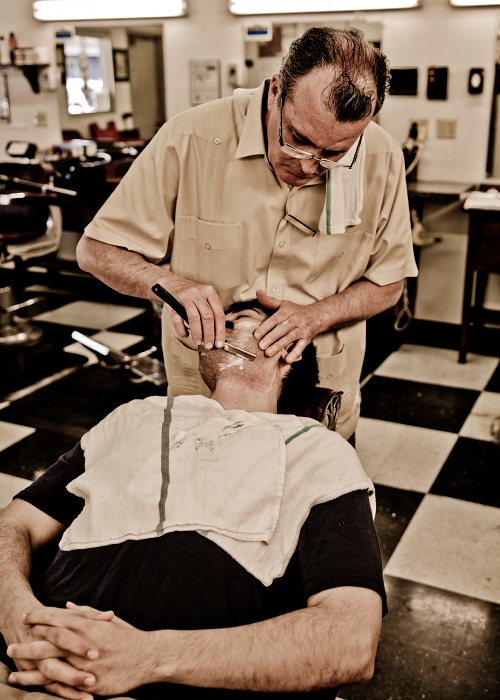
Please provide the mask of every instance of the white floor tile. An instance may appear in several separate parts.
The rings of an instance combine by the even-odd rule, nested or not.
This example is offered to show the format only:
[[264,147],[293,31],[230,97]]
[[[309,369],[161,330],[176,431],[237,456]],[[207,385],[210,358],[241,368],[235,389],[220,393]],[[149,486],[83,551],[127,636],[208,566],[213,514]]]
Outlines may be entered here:
[[0,451],[4,450],[35,432],[35,428],[10,423],[2,421],[0,421]]
[[493,436],[491,430],[492,421],[496,418],[500,418],[500,394],[493,392],[482,392],[473,407],[471,412],[464,423],[459,433],[461,436],[480,440],[493,441]]
[[9,475],[8,474],[0,473],[0,508],[6,507],[10,502],[15,494],[16,494],[31,483],[30,481],[22,478]]
[[468,353],[468,361],[464,364],[458,363],[458,351],[439,348],[405,344],[397,351],[391,354],[377,369],[375,374],[395,378],[453,387],[480,390],[484,388],[498,364],[498,358]]
[[404,533],[385,569],[386,574],[500,604],[500,509],[445,497],[428,494],[424,498]]
[[367,473],[374,483],[396,488],[426,493],[431,487],[457,439],[456,434],[366,418],[361,418],[356,431],[356,451]]
[[34,319],[71,326],[89,328],[96,328],[105,329],[136,317],[145,312],[142,308],[83,301],[76,301],[51,311],[45,312],[34,317]]
[[442,238],[441,242],[431,246],[422,248],[420,254],[419,274],[415,307],[415,318],[426,320],[457,324],[461,323],[462,306],[467,242],[467,235],[456,233],[439,233],[435,234]]
[[142,336],[124,333],[120,333],[109,331],[101,331],[93,336],[92,337],[97,341],[115,349],[122,351],[145,339]]

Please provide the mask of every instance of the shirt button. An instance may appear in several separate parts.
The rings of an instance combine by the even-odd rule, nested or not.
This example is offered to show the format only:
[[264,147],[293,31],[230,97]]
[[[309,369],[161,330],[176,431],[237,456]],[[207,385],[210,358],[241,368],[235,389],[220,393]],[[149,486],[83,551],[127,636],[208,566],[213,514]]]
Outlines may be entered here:
[[214,139],[214,143],[217,145],[219,145],[221,143],[221,139],[219,137],[215,137]]
[[275,293],[277,293],[279,289],[277,286],[273,286],[272,288],[272,292]]
[[205,249],[208,251],[210,251],[212,246],[211,245],[210,243],[206,243],[205,245]]
[[286,242],[284,241],[280,241],[279,246],[280,248],[284,248],[286,244]]

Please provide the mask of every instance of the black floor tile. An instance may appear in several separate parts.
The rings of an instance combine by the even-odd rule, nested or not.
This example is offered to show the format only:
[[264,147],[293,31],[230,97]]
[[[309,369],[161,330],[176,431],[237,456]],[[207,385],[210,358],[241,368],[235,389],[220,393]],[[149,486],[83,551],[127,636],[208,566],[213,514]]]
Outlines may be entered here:
[[500,507],[500,445],[491,442],[459,437],[429,492],[431,493],[496,507]]
[[490,603],[391,577],[385,577],[388,594],[389,613],[384,619],[375,675],[370,684],[349,686],[340,690],[339,696],[346,700],[464,700],[500,699],[500,665],[497,660],[500,647],[500,606]]
[[394,327],[395,320],[395,316],[391,314],[379,314],[367,320],[366,329],[366,350],[362,369],[361,378],[363,379],[376,370],[379,365],[393,352],[399,348],[406,341],[407,331],[396,331]]
[[390,378],[375,375],[362,388],[361,416],[365,417],[455,433],[459,431],[480,393],[479,391],[430,384]]
[[66,352],[62,349],[73,341],[70,336],[70,330],[57,324],[40,323],[39,326],[43,329],[44,334],[39,343],[34,346],[22,347],[0,347],[0,399],[5,400],[9,395],[32,385],[42,380],[66,369],[80,366],[86,362],[86,358],[81,355]]
[[157,387],[150,382],[134,383],[130,380],[128,373],[123,370],[106,369],[97,364],[87,367],[78,369],[72,374],[58,381],[14,402],[0,412],[0,420],[31,426],[37,429],[66,435],[77,439],[116,407],[135,398],[144,398],[150,395],[163,395],[165,390]]
[[460,325],[439,322],[414,319],[408,329],[406,342],[412,344],[445,349],[456,350],[458,358],[458,352],[460,337]]
[[423,498],[423,494],[375,484],[377,508],[375,522],[379,538],[383,565],[386,565],[407,526]]
[[[2,472],[18,477],[33,480],[40,470],[44,470],[56,461],[58,457],[66,452],[76,444],[78,438],[60,433],[41,430],[36,430],[33,434],[18,442],[1,452]],[[4,420],[1,411],[0,419]]]

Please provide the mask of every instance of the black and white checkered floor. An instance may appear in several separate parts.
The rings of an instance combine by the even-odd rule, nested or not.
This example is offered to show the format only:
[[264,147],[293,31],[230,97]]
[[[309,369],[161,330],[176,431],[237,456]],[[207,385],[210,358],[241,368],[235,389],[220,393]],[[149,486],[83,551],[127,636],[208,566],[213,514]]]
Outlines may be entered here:
[[[375,678],[370,684],[342,689],[343,700],[475,700],[500,698],[500,446],[495,443],[489,429],[494,418],[500,415],[500,330],[491,328],[470,352],[466,365],[457,363],[457,327],[414,321],[406,332],[392,335],[385,317],[371,320],[362,391],[362,416],[357,433],[357,451],[377,489],[377,523],[383,556],[390,610],[384,622]],[[76,329],[116,348],[136,352],[154,344],[156,316],[148,305],[125,299],[123,304],[101,303],[47,293],[48,310],[35,319],[46,331],[42,342],[30,348],[0,349],[0,505],[4,505],[23,485],[75,443],[82,433],[117,405],[132,398],[165,391],[151,383],[132,384],[125,373],[100,367],[94,354],[71,340],[71,331]]]

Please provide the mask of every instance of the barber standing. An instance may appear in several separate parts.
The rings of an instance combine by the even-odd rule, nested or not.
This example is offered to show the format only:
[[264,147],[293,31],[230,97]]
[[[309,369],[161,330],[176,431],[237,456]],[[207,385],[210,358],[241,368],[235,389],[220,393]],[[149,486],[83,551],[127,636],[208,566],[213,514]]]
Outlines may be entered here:
[[162,323],[163,345],[170,395],[209,393],[199,374],[196,346],[220,347],[225,339],[224,306],[257,295],[264,306],[278,310],[253,333],[269,357],[293,345],[287,359],[293,363],[312,339],[317,347],[321,384],[344,392],[336,430],[347,439],[354,433],[359,415],[359,381],[365,349],[365,319],[395,305],[401,296],[405,277],[416,276],[402,151],[394,139],[371,120],[384,103],[390,74],[386,57],[354,29],[311,28],[293,42],[277,73],[255,90],[237,91],[235,95],[196,107],[169,119],[138,158],[85,231],[77,250],[79,265],[119,292],[156,301],[151,286],[159,282],[184,305],[189,316],[190,338],[179,315],[167,306]]

